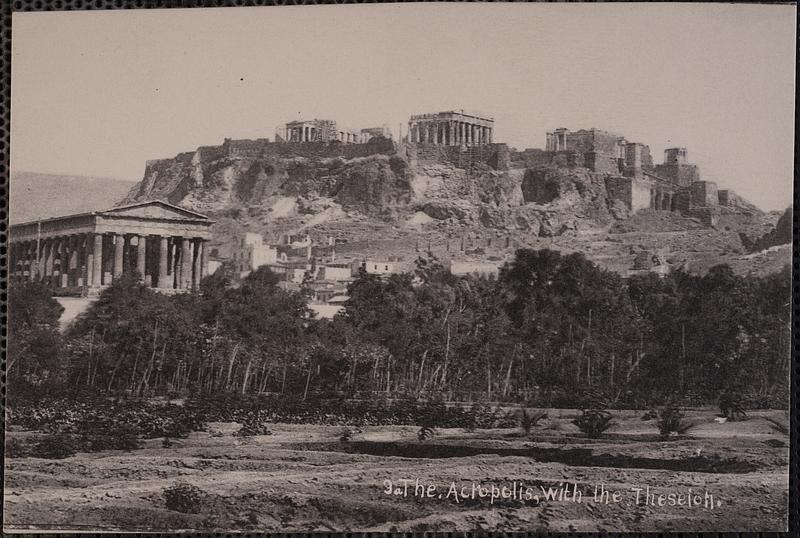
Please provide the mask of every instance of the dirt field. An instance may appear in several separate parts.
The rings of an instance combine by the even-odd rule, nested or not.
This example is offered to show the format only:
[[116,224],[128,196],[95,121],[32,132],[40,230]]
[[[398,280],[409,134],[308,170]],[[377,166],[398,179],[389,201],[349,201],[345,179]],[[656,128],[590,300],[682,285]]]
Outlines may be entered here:
[[[88,529],[158,531],[175,530],[356,531],[782,531],[788,527],[788,437],[773,430],[763,416],[781,417],[781,412],[753,412],[745,422],[715,424],[713,411],[694,411],[689,416],[702,422],[685,437],[661,441],[653,422],[641,421],[641,412],[617,412],[617,424],[601,441],[582,438],[570,421],[575,411],[550,410],[550,415],[527,437],[519,430],[438,430],[432,439],[417,441],[417,426],[356,428],[350,441],[340,441],[341,427],[274,424],[271,435],[245,438],[232,435],[239,427],[234,423],[210,423],[208,432],[196,433],[166,449],[160,439],[148,440],[143,450],[81,454],[62,460],[6,459],[5,529]],[[186,514],[166,509],[163,490],[179,482],[195,485],[205,492],[196,514]],[[547,489],[566,485],[567,496],[545,500]],[[601,486],[608,492],[608,503],[593,498]],[[35,435],[28,432],[8,432],[7,438]],[[652,504],[645,504],[648,486]],[[385,481],[392,481],[389,494]]]

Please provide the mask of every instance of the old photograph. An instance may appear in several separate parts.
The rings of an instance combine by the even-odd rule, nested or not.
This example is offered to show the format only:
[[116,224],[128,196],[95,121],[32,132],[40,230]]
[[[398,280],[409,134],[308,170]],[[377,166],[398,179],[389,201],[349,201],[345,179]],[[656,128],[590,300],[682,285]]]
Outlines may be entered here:
[[399,4],[14,12],[11,48],[11,112],[3,526],[5,532],[102,531],[427,532],[669,532],[787,531],[789,523],[792,211],[794,162],[796,9],[794,4],[613,3],[497,4]]

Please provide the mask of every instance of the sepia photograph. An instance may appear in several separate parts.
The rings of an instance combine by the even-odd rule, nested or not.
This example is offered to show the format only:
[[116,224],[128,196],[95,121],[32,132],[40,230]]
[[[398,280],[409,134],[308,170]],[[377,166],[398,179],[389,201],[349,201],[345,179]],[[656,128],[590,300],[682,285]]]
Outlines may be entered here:
[[8,195],[3,526],[4,532],[782,532],[789,531],[796,4],[628,3],[404,3],[210,8],[16,11],[12,14],[10,152]]

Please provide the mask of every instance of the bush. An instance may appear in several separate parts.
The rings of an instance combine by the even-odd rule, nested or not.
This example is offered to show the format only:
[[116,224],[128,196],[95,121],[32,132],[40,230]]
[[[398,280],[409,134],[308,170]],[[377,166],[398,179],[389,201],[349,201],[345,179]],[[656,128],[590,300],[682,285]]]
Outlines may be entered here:
[[695,426],[695,422],[688,421],[684,420],[685,416],[679,407],[669,404],[658,411],[658,419],[656,424],[662,437],[666,438],[672,434],[683,434]]
[[71,436],[63,434],[53,434],[45,437],[37,443],[33,445],[30,455],[37,458],[56,459],[63,459],[74,455],[77,451],[77,445]]
[[5,456],[11,458],[20,458],[32,456],[32,445],[20,439],[15,438],[6,441],[5,448]]
[[[123,450],[128,451],[140,449],[142,444],[137,435],[138,431],[135,427],[117,422],[114,422],[106,426],[106,430],[101,430],[97,428],[92,428],[90,433],[84,431],[81,440],[85,450],[93,452],[107,450]],[[98,431],[102,433],[94,433]]]
[[424,426],[418,431],[417,436],[420,441],[428,440],[433,438],[435,434],[435,428],[428,426]]
[[719,399],[719,406],[722,416],[726,418],[730,421],[746,420],[747,416],[744,410],[744,403],[742,397],[738,394],[730,392],[724,392]]
[[518,414],[520,426],[525,435],[530,435],[531,430],[538,425],[539,421],[547,417],[547,413],[543,411],[539,410],[528,412],[525,407],[521,407]]
[[605,410],[595,409],[582,410],[578,417],[572,421],[580,430],[590,438],[599,438],[608,429],[614,425],[611,413]]
[[341,431],[339,439],[342,442],[348,442],[352,440],[353,434],[352,430],[348,429],[345,429]]
[[241,429],[233,435],[240,436],[270,435],[273,433],[268,429],[269,417],[257,411],[255,411],[250,413],[243,418]]
[[206,494],[199,487],[184,483],[179,483],[164,489],[163,496],[165,500],[166,507],[170,510],[182,513],[193,514],[199,513],[206,496]]

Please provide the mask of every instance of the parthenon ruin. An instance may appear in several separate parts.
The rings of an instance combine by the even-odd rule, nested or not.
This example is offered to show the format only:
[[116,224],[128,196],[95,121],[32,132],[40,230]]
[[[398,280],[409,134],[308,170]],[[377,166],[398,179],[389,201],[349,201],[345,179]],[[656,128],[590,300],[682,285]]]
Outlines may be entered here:
[[12,225],[10,231],[10,277],[19,280],[41,281],[66,293],[94,294],[127,272],[137,271],[145,285],[162,290],[187,290],[197,288],[201,279],[208,274],[210,226],[214,223],[204,215],[159,201],[150,201],[110,209],[105,211],[78,214]]
[[316,119],[312,120],[300,120],[286,123],[284,132],[277,135],[287,142],[329,142],[338,141],[344,143],[361,143],[362,139],[361,135],[358,131],[340,130],[337,126],[337,122],[333,120],[327,120]]
[[449,111],[411,116],[408,126],[408,142],[451,146],[464,145],[478,145],[491,144],[493,140],[494,119],[473,113],[461,111]]

